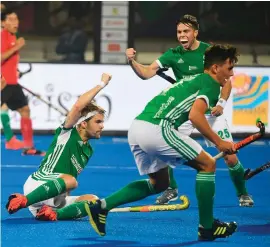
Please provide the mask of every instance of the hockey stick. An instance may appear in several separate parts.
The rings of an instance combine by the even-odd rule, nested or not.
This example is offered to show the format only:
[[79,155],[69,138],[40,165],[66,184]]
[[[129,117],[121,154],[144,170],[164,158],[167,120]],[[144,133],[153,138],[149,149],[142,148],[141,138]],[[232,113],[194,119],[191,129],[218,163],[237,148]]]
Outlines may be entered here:
[[269,168],[270,168],[270,161],[265,164],[259,167],[252,171],[250,171],[252,170],[248,168],[245,172],[244,175],[244,179],[247,180],[260,173]]
[[29,67],[26,71],[23,71],[23,72],[18,69],[19,74],[19,78],[20,78],[25,75],[31,72],[32,70],[32,64],[30,63],[28,63]]
[[163,72],[168,70],[168,68],[160,68],[156,73],[157,75],[166,80],[172,84],[176,83],[176,80],[175,80],[171,77],[165,74],[165,73]]
[[[29,89],[24,86],[20,84],[19,84],[22,88],[44,103],[58,112],[62,115],[65,116],[67,115],[67,112],[65,112],[60,109],[52,104],[48,101],[42,98],[39,94],[35,93]],[[32,70],[32,65],[33,64],[29,63],[29,70],[28,68],[25,72],[24,70],[23,72],[18,70],[19,74],[19,78],[20,78],[25,75],[31,72]]]
[[67,112],[62,111],[61,109],[55,106],[48,101],[47,101],[40,96],[40,95],[33,92],[29,89],[20,84],[21,87],[28,92],[37,98],[44,103],[58,112],[63,116],[67,116]]
[[[257,121],[256,125],[259,129],[259,132],[253,134],[249,136],[235,144],[235,149],[238,150],[261,138],[265,133],[265,125],[261,121]],[[218,155],[214,156],[214,159],[218,160],[219,159],[226,155],[225,153],[221,152]]]
[[183,202],[179,204],[161,205],[153,205],[135,206],[119,208],[115,208],[109,211],[112,212],[121,212],[119,213],[126,212],[152,212],[171,211],[175,211],[188,209],[190,204],[189,199],[187,198],[187,196],[182,195],[179,199]]

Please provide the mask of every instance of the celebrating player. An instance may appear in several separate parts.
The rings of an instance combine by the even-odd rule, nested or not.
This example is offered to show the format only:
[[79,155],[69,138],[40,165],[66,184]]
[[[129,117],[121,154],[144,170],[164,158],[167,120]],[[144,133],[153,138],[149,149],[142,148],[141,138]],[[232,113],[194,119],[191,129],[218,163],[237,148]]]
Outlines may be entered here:
[[204,73],[198,75],[193,79],[188,79],[188,82],[182,81],[163,91],[151,100],[133,122],[128,132],[128,139],[130,147],[135,159],[140,175],[148,175],[150,179],[140,180],[134,181],[118,191],[103,199],[85,204],[90,220],[91,225],[98,234],[102,236],[106,234],[105,228],[107,213],[112,209],[120,205],[140,200],[148,196],[162,192],[168,187],[169,181],[168,166],[175,165],[185,164],[197,170],[196,183],[196,194],[198,202],[199,214],[199,228],[198,230],[199,240],[212,240],[227,237],[233,234],[237,227],[235,222],[226,223],[213,218],[213,201],[215,193],[215,176],[216,162],[214,158],[202,149],[199,144],[184,133],[175,130],[181,125],[189,119],[196,128],[221,151],[231,153],[235,151],[233,143],[228,141],[222,140],[211,128],[205,116],[205,112],[213,105],[217,103],[220,92],[220,86],[224,86],[226,82],[233,74],[233,68],[238,59],[236,48],[229,46],[215,45],[208,48],[205,53]]
[[[6,207],[10,214],[14,213],[20,209],[28,207],[32,214],[35,216],[40,208],[44,205],[50,206],[56,208],[62,208],[74,204],[65,211],[58,210],[58,219],[63,219],[80,217],[81,212],[86,215],[84,204],[79,202],[81,201],[94,199],[92,195],[85,195],[80,197],[76,196],[69,196],[69,192],[78,186],[77,177],[86,166],[93,153],[93,149],[87,141],[92,138],[99,139],[104,126],[104,118],[105,110],[91,102],[94,98],[109,82],[112,77],[108,74],[103,74],[101,78],[101,83],[96,86],[79,97],[69,113],[64,123],[57,129],[53,140],[38,170],[29,176],[24,185],[24,195],[18,194],[12,194],[9,198]],[[49,217],[50,220],[56,220],[52,217]]]
[[[126,54],[130,65],[136,74],[143,79],[148,79],[156,75],[156,72],[161,68],[172,68],[172,69],[177,80],[193,78],[197,74],[202,73],[204,68],[203,63],[205,50],[209,47],[209,44],[197,40],[199,25],[195,16],[188,15],[184,15],[177,24],[177,38],[180,44],[181,45],[164,53],[159,59],[155,61],[149,66],[145,66],[135,61],[135,57],[136,51],[132,48],[127,49]],[[216,133],[223,139],[229,141],[233,140],[225,117],[222,115],[226,102],[230,95],[231,89],[231,83],[228,77],[228,81],[222,89],[220,98],[216,106],[212,106],[212,111],[206,111],[206,117],[208,122]],[[227,166],[228,166],[231,179],[235,187],[240,206],[253,206],[254,203],[252,199],[248,194],[244,178],[244,168],[235,154],[224,156]],[[174,177],[172,168],[169,168],[170,180],[169,188],[160,196],[156,200],[156,204],[166,204],[177,199],[178,189],[177,183]],[[188,121],[179,127],[179,131],[183,134],[190,136],[195,128],[191,121]],[[207,146],[214,146],[213,142],[206,141]],[[184,80],[183,83],[189,83],[189,80]]]

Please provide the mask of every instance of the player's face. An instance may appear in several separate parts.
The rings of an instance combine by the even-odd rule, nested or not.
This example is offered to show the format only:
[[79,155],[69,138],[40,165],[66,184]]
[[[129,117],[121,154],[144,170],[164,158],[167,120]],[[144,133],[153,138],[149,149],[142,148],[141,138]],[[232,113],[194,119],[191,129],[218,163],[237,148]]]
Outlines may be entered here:
[[179,42],[185,50],[189,50],[194,42],[198,34],[198,31],[193,29],[191,26],[180,23],[177,27],[177,38]]
[[92,138],[100,139],[102,131],[104,127],[104,115],[99,113],[94,116],[93,117],[92,119],[87,122],[86,129],[86,133],[89,139]]
[[220,65],[215,65],[216,67],[216,74],[217,78],[221,85],[222,86],[224,86],[225,85],[227,80],[234,75],[234,73],[233,69],[235,64],[230,62],[228,57],[224,64]]
[[18,17],[16,13],[12,13],[8,15],[7,16],[4,22],[3,23],[4,28],[9,32],[14,34],[18,31],[19,23]]

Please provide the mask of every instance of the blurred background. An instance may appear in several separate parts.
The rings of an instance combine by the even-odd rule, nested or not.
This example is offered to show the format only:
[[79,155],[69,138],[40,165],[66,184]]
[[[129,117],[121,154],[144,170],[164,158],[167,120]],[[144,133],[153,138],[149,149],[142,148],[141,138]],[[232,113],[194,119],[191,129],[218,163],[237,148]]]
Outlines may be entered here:
[[[118,53],[122,54],[127,46],[135,47],[138,55],[137,60],[141,63],[151,63],[167,49],[178,45],[176,38],[176,21],[185,14],[190,14],[197,17],[200,24],[199,39],[208,42],[230,43],[236,45],[242,54],[238,65],[270,65],[270,2],[249,1],[229,2],[163,1],[159,2],[145,1],[123,2],[73,1],[42,1],[38,2],[22,1],[4,1],[5,7],[15,7],[20,19],[20,25],[19,34],[27,40],[27,44],[21,52],[21,61],[38,62],[107,63],[126,63],[125,57],[116,59],[103,58],[103,52]],[[79,59],[68,59],[64,45],[69,37],[73,37],[72,43],[76,48],[76,52],[81,54]],[[115,8],[106,16],[116,21],[115,23],[101,23],[106,15],[101,7],[107,3],[114,3]],[[107,47],[102,47],[102,41],[114,41]],[[111,32],[102,33],[102,28],[109,28],[117,32]],[[128,22],[126,23],[122,16],[127,18]],[[124,5],[128,7],[126,12]]]
[[[205,42],[226,43],[232,44],[238,48],[241,55],[232,80],[233,90],[225,109],[225,114],[230,127],[233,134],[256,132],[255,122],[258,117],[268,125],[270,118],[270,2],[245,1],[237,2],[228,2],[160,1],[156,2],[144,1],[41,1],[37,2],[23,1],[4,1],[5,8],[14,8],[19,17],[20,22],[18,36],[26,39],[26,44],[20,51],[20,71],[32,71],[20,79],[20,84],[36,93],[65,112],[69,110],[80,94],[100,80],[100,76],[104,71],[113,74],[113,82],[96,97],[97,103],[106,109],[108,114],[104,131],[112,134],[126,133],[134,117],[139,114],[149,100],[170,84],[157,75],[146,82],[138,78],[127,63],[125,53],[127,48],[134,47],[136,51],[136,58],[139,63],[150,64],[168,49],[179,45],[176,36],[176,23],[183,15],[188,14],[196,16],[200,24],[199,33],[199,39]],[[63,114],[37,99],[34,95],[25,91],[29,99],[34,130],[53,131],[63,120]],[[20,116],[15,112],[11,113],[11,124],[13,129],[20,129]],[[174,76],[171,70],[167,74]],[[269,124],[266,132],[270,132]],[[31,64],[33,69],[28,69]]]

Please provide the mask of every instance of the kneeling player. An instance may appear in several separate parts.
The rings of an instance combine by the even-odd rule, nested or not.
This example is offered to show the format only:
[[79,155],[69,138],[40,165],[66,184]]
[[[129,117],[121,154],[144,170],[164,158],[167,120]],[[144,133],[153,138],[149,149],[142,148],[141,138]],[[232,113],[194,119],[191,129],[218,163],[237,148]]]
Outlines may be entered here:
[[[77,177],[86,166],[93,153],[93,149],[87,140],[94,138],[99,139],[104,126],[104,115],[106,111],[92,102],[95,96],[109,83],[111,76],[107,74],[102,74],[101,83],[82,95],[80,97],[74,105],[68,115],[64,123],[57,129],[53,140],[38,170],[29,176],[24,185],[24,195],[20,194],[12,194],[9,198],[6,207],[10,214],[14,213],[20,209],[28,207],[32,214],[35,216],[43,205],[51,206],[55,208],[62,208],[59,213],[61,219],[67,219],[79,217],[79,213],[85,210],[83,203],[80,204],[80,201],[91,200],[92,196],[86,195],[78,197],[70,196],[66,193],[78,187]],[[43,218],[49,213],[45,206],[39,212],[40,217]],[[63,211],[65,206],[70,206],[72,203],[71,212],[69,207],[67,214],[65,210],[63,217]],[[49,217],[54,218],[59,215]]]

